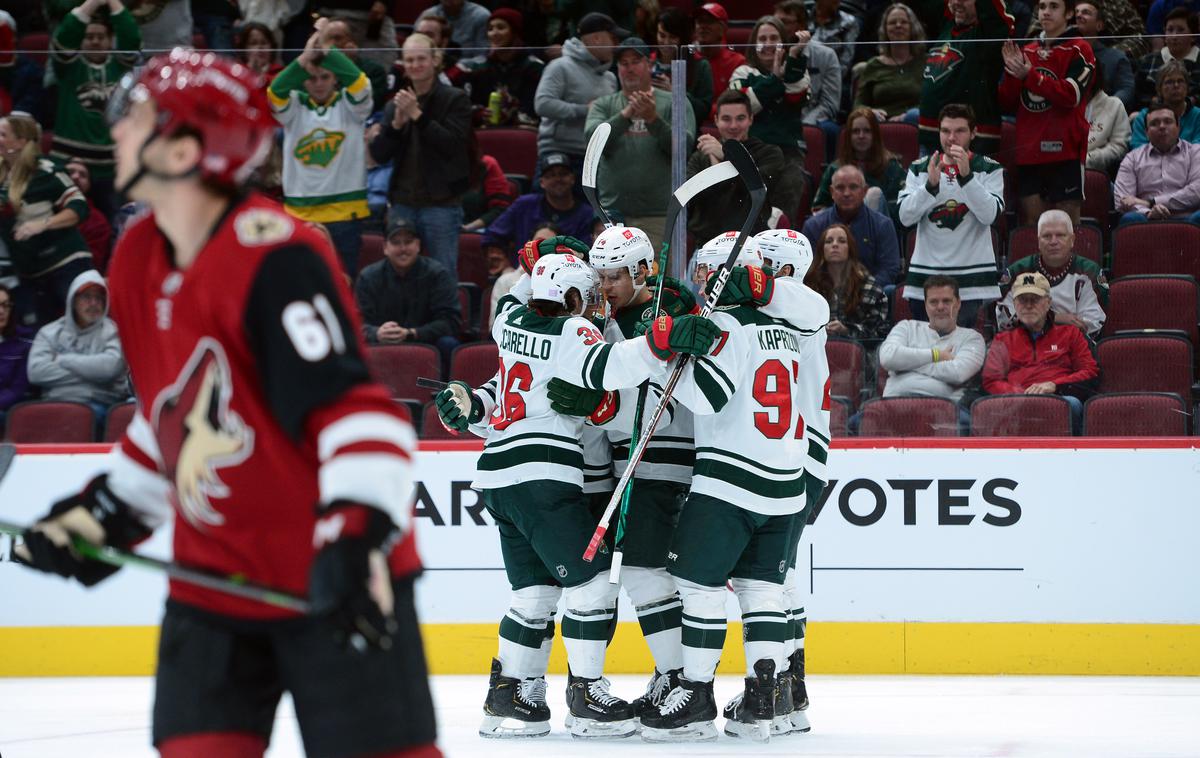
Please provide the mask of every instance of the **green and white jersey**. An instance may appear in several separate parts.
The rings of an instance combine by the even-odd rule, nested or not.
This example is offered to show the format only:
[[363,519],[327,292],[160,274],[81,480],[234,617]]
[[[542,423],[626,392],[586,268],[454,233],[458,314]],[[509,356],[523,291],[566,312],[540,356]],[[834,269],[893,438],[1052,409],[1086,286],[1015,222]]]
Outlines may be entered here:
[[821,353],[820,341],[810,338],[822,333],[828,321],[828,305],[797,297],[797,307],[788,307],[788,318],[774,317],[758,309],[745,306],[719,307],[711,317],[723,332],[709,355],[690,361],[675,391],[675,398],[695,412],[696,459],[691,491],[713,497],[756,513],[772,516],[798,513],[805,505],[803,476],[808,458],[810,420],[803,417],[804,409],[814,407],[808,396],[824,392],[811,372]]
[[524,305],[502,304],[491,333],[499,348],[499,371],[495,377],[475,392],[487,410],[485,447],[477,465],[477,476],[472,486],[477,489],[498,488],[531,481],[556,480],[582,486],[584,466],[582,436],[584,418],[558,414],[551,409],[546,386],[555,377],[587,388],[612,390],[633,387],[662,370],[663,363],[653,355],[644,339],[608,344],[592,322],[585,318],[573,316],[545,317]]
[[[798,365],[797,409],[805,427],[803,441],[806,448],[805,470],[823,482],[828,482],[827,464],[831,437],[830,426],[830,374],[826,352],[827,330],[821,327],[814,333],[802,338],[807,344],[804,352],[812,354]],[[776,278],[771,302],[759,308],[760,313],[795,323],[804,319],[800,314],[809,314],[808,319],[813,323],[828,323],[828,303],[824,297],[798,279],[790,277]]]
[[603,429],[584,424],[581,433],[581,441],[583,448],[583,490],[585,494],[590,494],[611,492],[615,485],[613,470],[613,450],[606,433]]
[[[695,449],[692,411],[671,402],[668,411],[647,446],[643,457],[635,470],[634,479],[652,481],[667,481],[688,485],[692,479]],[[605,430],[612,447],[613,468],[617,477],[623,474],[628,462],[631,435],[639,390],[633,389],[621,392],[620,412],[601,427]],[[611,342],[619,342],[636,337],[636,326],[651,318],[654,303],[648,302],[642,307],[626,308],[609,320],[605,329],[605,338]],[[651,392],[647,395],[642,422],[643,428],[655,408],[669,369],[664,363],[662,374],[651,379]],[[664,304],[669,293],[664,292]]]

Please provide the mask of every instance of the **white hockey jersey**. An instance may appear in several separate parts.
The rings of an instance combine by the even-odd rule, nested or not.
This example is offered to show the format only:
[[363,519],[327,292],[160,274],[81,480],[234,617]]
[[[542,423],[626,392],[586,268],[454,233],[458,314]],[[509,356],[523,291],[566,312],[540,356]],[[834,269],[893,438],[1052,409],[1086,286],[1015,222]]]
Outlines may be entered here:
[[[819,439],[809,430],[823,425],[825,441],[822,450],[827,449],[828,404],[819,372],[824,353],[820,339],[810,339],[824,332],[829,316],[824,298],[810,298],[796,288],[781,289],[776,283],[775,309],[787,314],[785,318],[772,316],[760,309],[743,306],[720,307],[711,314],[723,333],[709,355],[690,361],[675,391],[675,398],[695,412],[696,460],[691,492],[708,495],[753,512],[771,516],[797,513],[805,507],[803,474],[808,464],[810,443]],[[806,410],[819,421],[803,417]],[[813,457],[819,463],[822,456],[819,450]]]
[[553,377],[589,388],[610,390],[631,387],[660,372],[663,364],[650,350],[644,339],[609,345],[591,322],[581,317],[543,317],[525,306],[501,306],[491,333],[499,348],[499,371],[495,377],[474,393],[483,401],[486,416],[486,442],[472,487],[479,489],[497,488],[530,481],[555,480],[583,486],[583,418],[558,414],[551,409],[546,387]]

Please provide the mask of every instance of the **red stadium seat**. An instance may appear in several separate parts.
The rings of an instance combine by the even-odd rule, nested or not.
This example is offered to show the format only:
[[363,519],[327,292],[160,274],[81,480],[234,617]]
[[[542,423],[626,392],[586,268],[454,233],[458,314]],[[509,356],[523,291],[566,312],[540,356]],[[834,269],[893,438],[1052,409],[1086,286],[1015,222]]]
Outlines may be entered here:
[[406,24],[410,25],[414,24],[423,11],[435,4],[432,0],[394,0],[391,4],[391,15],[394,21],[400,24]]
[[826,148],[824,132],[818,127],[814,125],[803,125],[803,136],[806,146],[805,168],[812,177],[814,184],[820,182],[823,172],[823,168],[826,161]]
[[1023,436],[1039,437],[1052,436],[1071,436],[1070,408],[1066,399],[1057,396],[1012,394],[990,396],[977,399],[971,406],[971,435],[978,437],[1000,437]]
[[[1038,253],[1037,229],[1035,225],[1025,225],[1013,229],[1008,236],[1008,249],[1007,262],[1010,264],[1022,258]],[[1075,229],[1075,253],[1094,262],[1098,265],[1102,265],[1103,251],[1103,240],[1100,230],[1093,226],[1081,224]]]
[[490,340],[490,323],[492,292],[492,286],[490,284],[483,288],[480,298],[479,315],[479,321],[478,326],[481,339]]
[[1110,283],[1108,312],[1102,333],[1107,336],[1125,331],[1146,330],[1174,330],[1186,334],[1194,349],[1200,342],[1197,325],[1200,315],[1196,282],[1188,276],[1131,276]]
[[840,398],[831,398],[831,414],[830,418],[831,432],[831,437],[844,437],[848,436],[847,425],[847,421],[850,414],[850,409],[849,402]]
[[1110,215],[1114,207],[1109,177],[1106,173],[1098,170],[1090,169],[1085,172],[1084,187],[1084,198],[1081,208],[1081,217],[1096,219],[1104,233],[1110,229]]
[[1016,186],[1015,181],[1016,177],[1014,172],[1016,164],[1017,134],[1015,123],[1008,121],[1003,121],[1001,125],[1001,134],[1000,145],[996,155],[991,156],[1003,166],[1006,172],[1006,187],[1012,182],[1012,186]]
[[469,283],[460,283],[458,287],[458,296],[460,308],[460,334],[471,334],[474,330],[474,324],[472,320],[473,310],[473,290],[477,292],[478,288],[473,284]]
[[493,342],[481,342],[458,345],[452,353],[449,374],[450,379],[461,380],[474,387],[481,385],[493,377],[497,373],[499,357],[497,345]]
[[[731,25],[726,28],[726,43],[736,51],[745,55],[751,45],[750,35],[752,31],[752,25]],[[740,8],[737,12],[743,12]]]
[[433,390],[418,387],[415,380],[419,377],[438,379],[442,376],[439,353],[432,345],[413,343],[393,345],[372,345],[368,347],[366,358],[373,377],[388,389],[394,399],[418,401],[419,405],[432,397]]
[[894,289],[891,298],[891,320],[894,325],[902,320],[909,320],[913,318],[908,302],[903,295],[905,289],[905,285],[901,284]]
[[829,365],[831,384],[831,394],[845,398],[849,401],[851,408],[857,407],[865,381],[865,369],[866,357],[864,347],[856,340],[834,337],[827,341],[827,357]]
[[359,256],[359,272],[374,263],[384,259],[384,248],[385,240],[383,236],[379,234],[367,233],[362,234],[362,245]]
[[136,403],[131,401],[114,405],[110,407],[105,423],[105,428],[103,438],[103,442],[114,442],[118,441],[133,418],[136,412]]
[[20,402],[9,409],[6,420],[5,440],[14,443],[89,443],[95,440],[95,415],[90,405],[75,402],[40,400]]
[[1193,351],[1190,343],[1186,338],[1167,335],[1117,336],[1101,339],[1097,347],[1097,360],[1100,366],[1100,391],[1104,393],[1123,392],[1168,392],[1177,394],[1190,406],[1192,399],[1191,389],[1193,380]]
[[1188,410],[1181,399],[1174,394],[1160,393],[1116,393],[1093,396],[1084,404],[1084,434],[1090,436],[1182,436],[1187,434]]
[[421,439],[452,439],[473,438],[475,436],[468,432],[464,435],[459,435],[446,429],[440,422],[435,404],[431,401],[425,404],[422,414]]
[[1200,225],[1179,221],[1157,221],[1148,223],[1130,224],[1113,231],[1112,275],[1114,279],[1137,274],[1178,274],[1191,276],[1200,282]]
[[957,405],[948,399],[927,397],[906,397],[884,398],[869,399],[864,405],[859,434],[865,437],[959,437]]
[[459,244],[457,266],[458,281],[469,282],[477,286],[482,287],[486,285],[488,276],[486,259],[482,247],[482,235],[475,233],[464,233],[459,234]]
[[917,160],[919,156],[919,136],[918,129],[915,125],[899,122],[884,122],[880,124],[882,141],[886,148],[898,157],[902,165],[907,169],[908,165]]
[[504,172],[508,174],[521,174],[528,177],[533,177],[537,167],[537,132],[531,129],[498,127],[476,130],[475,134],[481,151],[496,158]]
[[16,41],[16,51],[26,55],[35,62],[41,65],[46,65],[49,55],[50,36],[44,32],[34,32],[20,35]]

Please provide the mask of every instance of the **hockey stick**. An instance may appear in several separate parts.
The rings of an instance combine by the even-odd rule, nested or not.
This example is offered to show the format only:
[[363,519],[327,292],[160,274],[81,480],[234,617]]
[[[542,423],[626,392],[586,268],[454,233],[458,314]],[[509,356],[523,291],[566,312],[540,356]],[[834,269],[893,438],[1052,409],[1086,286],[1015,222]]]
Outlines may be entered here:
[[[765,201],[766,187],[752,158],[742,143],[728,139],[723,145],[725,157],[737,168],[737,172],[750,194],[751,207],[727,259],[718,271],[716,280],[700,313],[701,317],[710,316],[726,284],[734,264],[750,234]],[[659,422],[691,356],[686,354],[680,357],[665,386],[655,411],[631,452],[629,464],[624,471],[582,558],[589,563],[593,560],[608,528],[608,524],[625,488],[631,479],[636,466],[643,456],[649,440]]]
[[589,140],[584,157],[582,177],[582,188],[585,197],[594,210],[600,215],[607,229],[614,225],[610,216],[600,203],[597,195],[596,184],[599,163],[611,131],[610,124],[603,122],[598,125]]
[[424,377],[418,377],[416,380],[416,385],[421,388],[436,390],[440,391],[448,386],[448,383],[437,380]]
[[[119,567],[132,566],[145,569],[161,571],[174,580],[273,606],[306,614],[310,607],[306,599],[281,591],[246,582],[236,576],[225,577],[175,563],[120,550],[107,546],[97,546],[75,535],[73,542],[73,549],[85,558]],[[0,532],[19,537],[29,528],[0,520]]]
[[[657,318],[661,313],[661,304],[670,243],[679,214],[695,196],[707,189],[737,176],[737,169],[730,161],[722,161],[703,170],[684,183],[671,194],[665,223],[664,240],[658,259],[658,281],[656,285],[652,314]],[[610,583],[618,584],[623,557],[623,547],[628,510],[634,481],[630,479],[622,492],[613,549],[613,554],[609,577]],[[630,454],[627,460],[632,463],[634,446],[633,441],[640,439],[641,421],[649,388],[649,380],[640,385],[630,440]]]

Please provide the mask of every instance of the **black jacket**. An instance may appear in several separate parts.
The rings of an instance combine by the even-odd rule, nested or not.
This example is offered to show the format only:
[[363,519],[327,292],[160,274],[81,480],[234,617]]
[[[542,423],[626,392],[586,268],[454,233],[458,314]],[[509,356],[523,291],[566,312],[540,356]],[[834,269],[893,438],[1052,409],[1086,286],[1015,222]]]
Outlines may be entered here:
[[362,317],[364,336],[368,343],[378,343],[378,326],[393,320],[402,327],[416,329],[415,342],[434,343],[443,336],[453,336],[458,333],[461,319],[456,279],[439,262],[422,255],[405,275],[399,275],[387,259],[369,265],[359,274],[355,289],[356,300]]
[[[462,91],[435,81],[433,88],[418,100],[423,115],[415,122],[408,122],[398,130],[392,127],[394,104],[390,101],[384,109],[381,132],[371,143],[368,150],[378,164],[393,163],[394,168],[389,196],[392,203],[421,206],[436,205],[457,205],[469,185],[469,140],[472,108],[468,96]],[[407,196],[401,176],[420,176],[424,189],[424,197]]]

